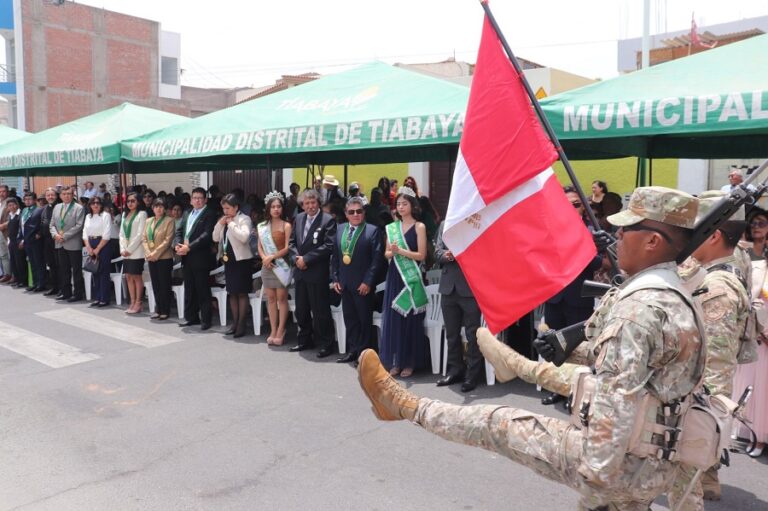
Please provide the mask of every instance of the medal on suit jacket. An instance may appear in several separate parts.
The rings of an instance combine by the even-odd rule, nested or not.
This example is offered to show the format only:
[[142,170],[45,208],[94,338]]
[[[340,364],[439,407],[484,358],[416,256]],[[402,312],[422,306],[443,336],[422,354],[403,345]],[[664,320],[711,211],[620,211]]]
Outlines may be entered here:
[[148,244],[150,249],[154,249],[155,245],[154,238],[156,230],[165,219],[167,215],[164,215],[158,219],[156,217],[153,222],[150,222],[147,230]]
[[228,226],[226,226],[224,230],[223,237],[223,249],[224,255],[223,253],[222,259],[224,263],[228,262],[229,258],[227,254],[227,250],[229,245],[228,236]]
[[190,223],[190,218],[194,210],[188,214],[185,226],[185,235],[184,240],[186,245],[190,244],[189,243],[189,236],[194,227],[203,214],[207,207],[207,205],[202,207],[197,214],[193,222]]
[[355,230],[350,239],[349,233],[350,227],[349,223],[346,224],[342,234],[341,243],[342,252],[343,254],[342,261],[346,266],[352,263],[352,252],[353,254],[357,242],[361,235],[361,234],[365,227],[365,221],[355,228]]
[[62,203],[62,210],[61,217],[59,223],[59,235],[63,236],[64,230],[65,220],[67,216],[73,208],[75,204],[73,200],[66,209],[64,212],[64,206]]

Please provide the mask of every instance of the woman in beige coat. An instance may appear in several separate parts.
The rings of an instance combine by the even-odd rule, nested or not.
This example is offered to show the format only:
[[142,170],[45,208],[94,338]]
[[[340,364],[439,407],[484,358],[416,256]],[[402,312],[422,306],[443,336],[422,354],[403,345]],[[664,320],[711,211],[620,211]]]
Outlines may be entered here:
[[221,258],[224,263],[226,286],[233,317],[233,325],[225,334],[238,338],[245,335],[245,325],[249,303],[248,294],[252,288],[253,253],[250,247],[249,241],[252,228],[251,218],[240,211],[240,200],[233,194],[227,194],[221,202],[224,215],[218,221],[213,232],[213,240],[220,243]]
[[171,280],[173,264],[173,256],[172,243],[175,232],[175,220],[166,214],[166,208],[163,199],[155,199],[152,204],[154,217],[147,220],[142,242],[149,270],[156,307],[150,319],[164,320],[169,319],[172,289]]

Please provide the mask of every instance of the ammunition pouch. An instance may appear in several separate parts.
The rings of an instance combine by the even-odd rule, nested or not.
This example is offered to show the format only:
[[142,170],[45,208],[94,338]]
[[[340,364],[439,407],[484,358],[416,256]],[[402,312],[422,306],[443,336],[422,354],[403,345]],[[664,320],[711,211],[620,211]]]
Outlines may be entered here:
[[585,366],[581,366],[576,369],[573,375],[571,387],[571,393],[567,402],[570,413],[570,422],[579,429],[586,428],[589,422],[591,402],[595,392],[595,376],[590,368]]

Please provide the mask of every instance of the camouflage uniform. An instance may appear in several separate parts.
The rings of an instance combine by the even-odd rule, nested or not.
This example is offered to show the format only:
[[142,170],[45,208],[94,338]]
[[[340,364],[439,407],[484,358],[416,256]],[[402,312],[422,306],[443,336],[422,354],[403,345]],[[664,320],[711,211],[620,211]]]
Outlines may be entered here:
[[[647,510],[654,498],[668,489],[676,470],[676,463],[649,457],[642,458],[626,453],[642,389],[646,388],[665,404],[689,395],[699,381],[704,368],[703,341],[698,326],[696,313],[677,292],[666,289],[640,289],[623,297],[614,291],[606,296],[588,324],[586,352],[596,371],[596,390],[589,412],[589,425],[581,430],[567,422],[504,406],[484,405],[466,407],[421,399],[413,422],[446,439],[495,451],[531,468],[540,475],[574,488],[581,494],[580,509],[591,509],[603,506],[618,510]],[[651,187],[636,190],[630,202],[630,214],[609,217],[623,225],[630,225],[646,218],[656,219],[677,225],[692,226],[697,204],[693,197],[673,190]],[[567,364],[560,368],[542,363],[543,371],[538,377],[550,377],[560,386],[576,366]],[[670,262],[648,268],[629,279],[625,286],[648,271],[666,271],[676,279],[675,264]],[[649,216],[661,210],[660,218]]]
[[[751,304],[750,297],[746,287],[751,281],[744,268],[743,249],[737,247],[733,255],[708,262],[700,266],[706,272],[702,283],[698,288],[708,290],[697,298],[702,306],[707,342],[707,359],[704,377],[704,384],[711,394],[722,394],[730,397],[733,392],[733,383],[737,366],[737,357]],[[702,511],[705,488],[719,497],[720,490],[716,467],[704,472],[680,511]],[[681,466],[673,487],[668,496],[671,506],[676,507],[697,470],[690,467]],[[701,200],[699,216],[703,216],[721,194],[707,194],[714,199]],[[722,265],[735,267],[740,273],[744,283],[732,272],[725,269],[716,269]],[[695,260],[687,261],[689,273],[695,270]],[[734,216],[733,220],[743,220],[743,214]],[[747,258],[746,268],[751,271],[751,265]]]

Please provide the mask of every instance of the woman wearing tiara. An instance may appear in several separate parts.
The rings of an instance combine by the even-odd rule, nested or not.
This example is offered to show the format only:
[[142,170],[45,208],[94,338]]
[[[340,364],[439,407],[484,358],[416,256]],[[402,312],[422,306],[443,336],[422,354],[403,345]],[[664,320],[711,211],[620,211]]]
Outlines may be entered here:
[[386,226],[387,241],[384,255],[389,261],[384,298],[380,355],[383,364],[390,369],[390,374],[396,376],[409,377],[415,369],[424,365],[425,355],[424,319],[428,300],[421,273],[419,263],[425,260],[427,253],[427,238],[425,225],[417,220],[420,214],[419,204],[414,191],[404,186],[399,189],[395,199],[396,215],[398,220]]
[[237,196],[230,192],[221,201],[223,215],[216,224],[212,236],[214,241],[219,243],[221,258],[224,263],[224,271],[229,302],[233,317],[233,326],[224,333],[237,338],[244,336],[248,307],[249,307],[248,294],[251,290],[251,277],[253,253],[250,248],[249,241],[252,225],[250,217],[240,211],[241,203]]
[[287,260],[288,244],[291,234],[291,224],[286,221],[283,205],[283,197],[279,192],[273,191],[265,196],[265,208],[268,219],[258,225],[258,251],[262,261],[262,282],[267,301],[267,306],[270,324],[270,334],[267,340],[269,345],[282,345],[285,334],[287,320],[289,311],[288,306],[288,293],[287,289],[292,279],[291,269]]

